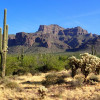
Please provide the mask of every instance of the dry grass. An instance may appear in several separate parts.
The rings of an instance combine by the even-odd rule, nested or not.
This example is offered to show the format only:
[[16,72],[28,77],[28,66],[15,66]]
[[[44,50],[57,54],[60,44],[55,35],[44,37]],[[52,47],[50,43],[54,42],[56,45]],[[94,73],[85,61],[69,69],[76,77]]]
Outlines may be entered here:
[[[7,78],[11,81],[16,83],[21,87],[21,91],[15,90],[17,89],[7,88],[3,85],[5,84],[0,84],[0,100],[41,100],[41,96],[40,98],[38,91],[41,86],[42,86],[41,82],[43,81],[41,80],[44,80],[46,75],[51,74],[49,73],[41,73],[40,75],[36,75],[32,76],[33,75],[21,76],[17,76],[13,78],[14,77]],[[72,88],[68,86],[69,85],[64,83],[59,85],[58,84],[54,85],[50,85],[52,86],[48,87],[48,91],[46,97],[43,99],[48,100],[100,100],[100,83],[99,83],[95,85],[87,85],[80,87]],[[67,71],[63,71],[61,72],[57,72],[63,74],[64,74],[65,78],[66,81],[69,82],[72,80],[74,80],[69,76],[71,75],[68,75]]]

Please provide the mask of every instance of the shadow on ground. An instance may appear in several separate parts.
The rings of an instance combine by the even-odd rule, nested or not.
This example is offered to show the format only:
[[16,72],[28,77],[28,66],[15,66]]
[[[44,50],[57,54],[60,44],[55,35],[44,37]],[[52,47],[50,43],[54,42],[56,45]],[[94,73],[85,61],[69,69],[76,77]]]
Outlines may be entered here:
[[43,83],[40,81],[36,81],[32,82],[30,81],[26,81],[21,83],[22,84],[32,84],[37,85],[41,85]]

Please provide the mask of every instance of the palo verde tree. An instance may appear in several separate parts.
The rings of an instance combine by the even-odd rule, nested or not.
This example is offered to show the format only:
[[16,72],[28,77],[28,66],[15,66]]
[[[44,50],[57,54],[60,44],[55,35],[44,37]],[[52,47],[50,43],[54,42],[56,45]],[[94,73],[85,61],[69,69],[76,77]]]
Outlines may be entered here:
[[7,9],[4,9],[4,17],[3,30],[3,36],[2,33],[2,28],[0,28],[0,47],[1,61],[2,75],[0,76],[5,77],[5,73],[6,63],[6,58],[8,45],[8,25],[6,25],[6,19]]

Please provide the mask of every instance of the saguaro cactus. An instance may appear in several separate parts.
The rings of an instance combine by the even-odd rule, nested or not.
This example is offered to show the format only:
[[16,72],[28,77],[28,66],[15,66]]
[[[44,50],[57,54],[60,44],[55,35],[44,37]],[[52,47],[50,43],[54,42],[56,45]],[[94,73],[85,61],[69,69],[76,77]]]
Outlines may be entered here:
[[6,25],[6,19],[7,9],[5,9],[4,12],[4,22],[3,29],[4,27],[3,32],[3,37],[2,34],[2,28],[0,28],[0,47],[1,61],[2,73],[2,77],[5,77],[5,73],[6,63],[6,57],[8,45],[7,46],[8,42],[8,25]]
[[97,52],[95,48],[95,45],[91,45],[91,53],[92,55],[96,55]]

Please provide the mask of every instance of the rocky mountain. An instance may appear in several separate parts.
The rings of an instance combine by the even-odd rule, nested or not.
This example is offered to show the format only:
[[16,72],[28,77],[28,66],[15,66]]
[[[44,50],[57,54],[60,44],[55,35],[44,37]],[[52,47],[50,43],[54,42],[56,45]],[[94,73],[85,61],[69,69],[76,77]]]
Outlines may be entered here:
[[40,31],[44,34],[50,33],[53,34],[59,34],[57,33],[61,30],[63,30],[65,29],[55,24],[54,25],[52,24],[48,26],[46,25],[40,25],[39,29],[37,30]]
[[52,25],[40,25],[40,26],[37,32],[33,33],[29,33],[21,32],[15,34],[17,35],[9,35],[8,45],[9,47],[9,53],[19,53],[23,47],[26,53],[30,52],[28,53],[39,52],[59,52],[74,51],[87,49],[91,49],[90,48],[93,43],[94,45],[100,43],[100,39],[98,35],[90,33],[87,32],[89,31],[82,29],[82,28],[78,26],[79,27],[69,28],[65,29],[55,24],[50,24]]

